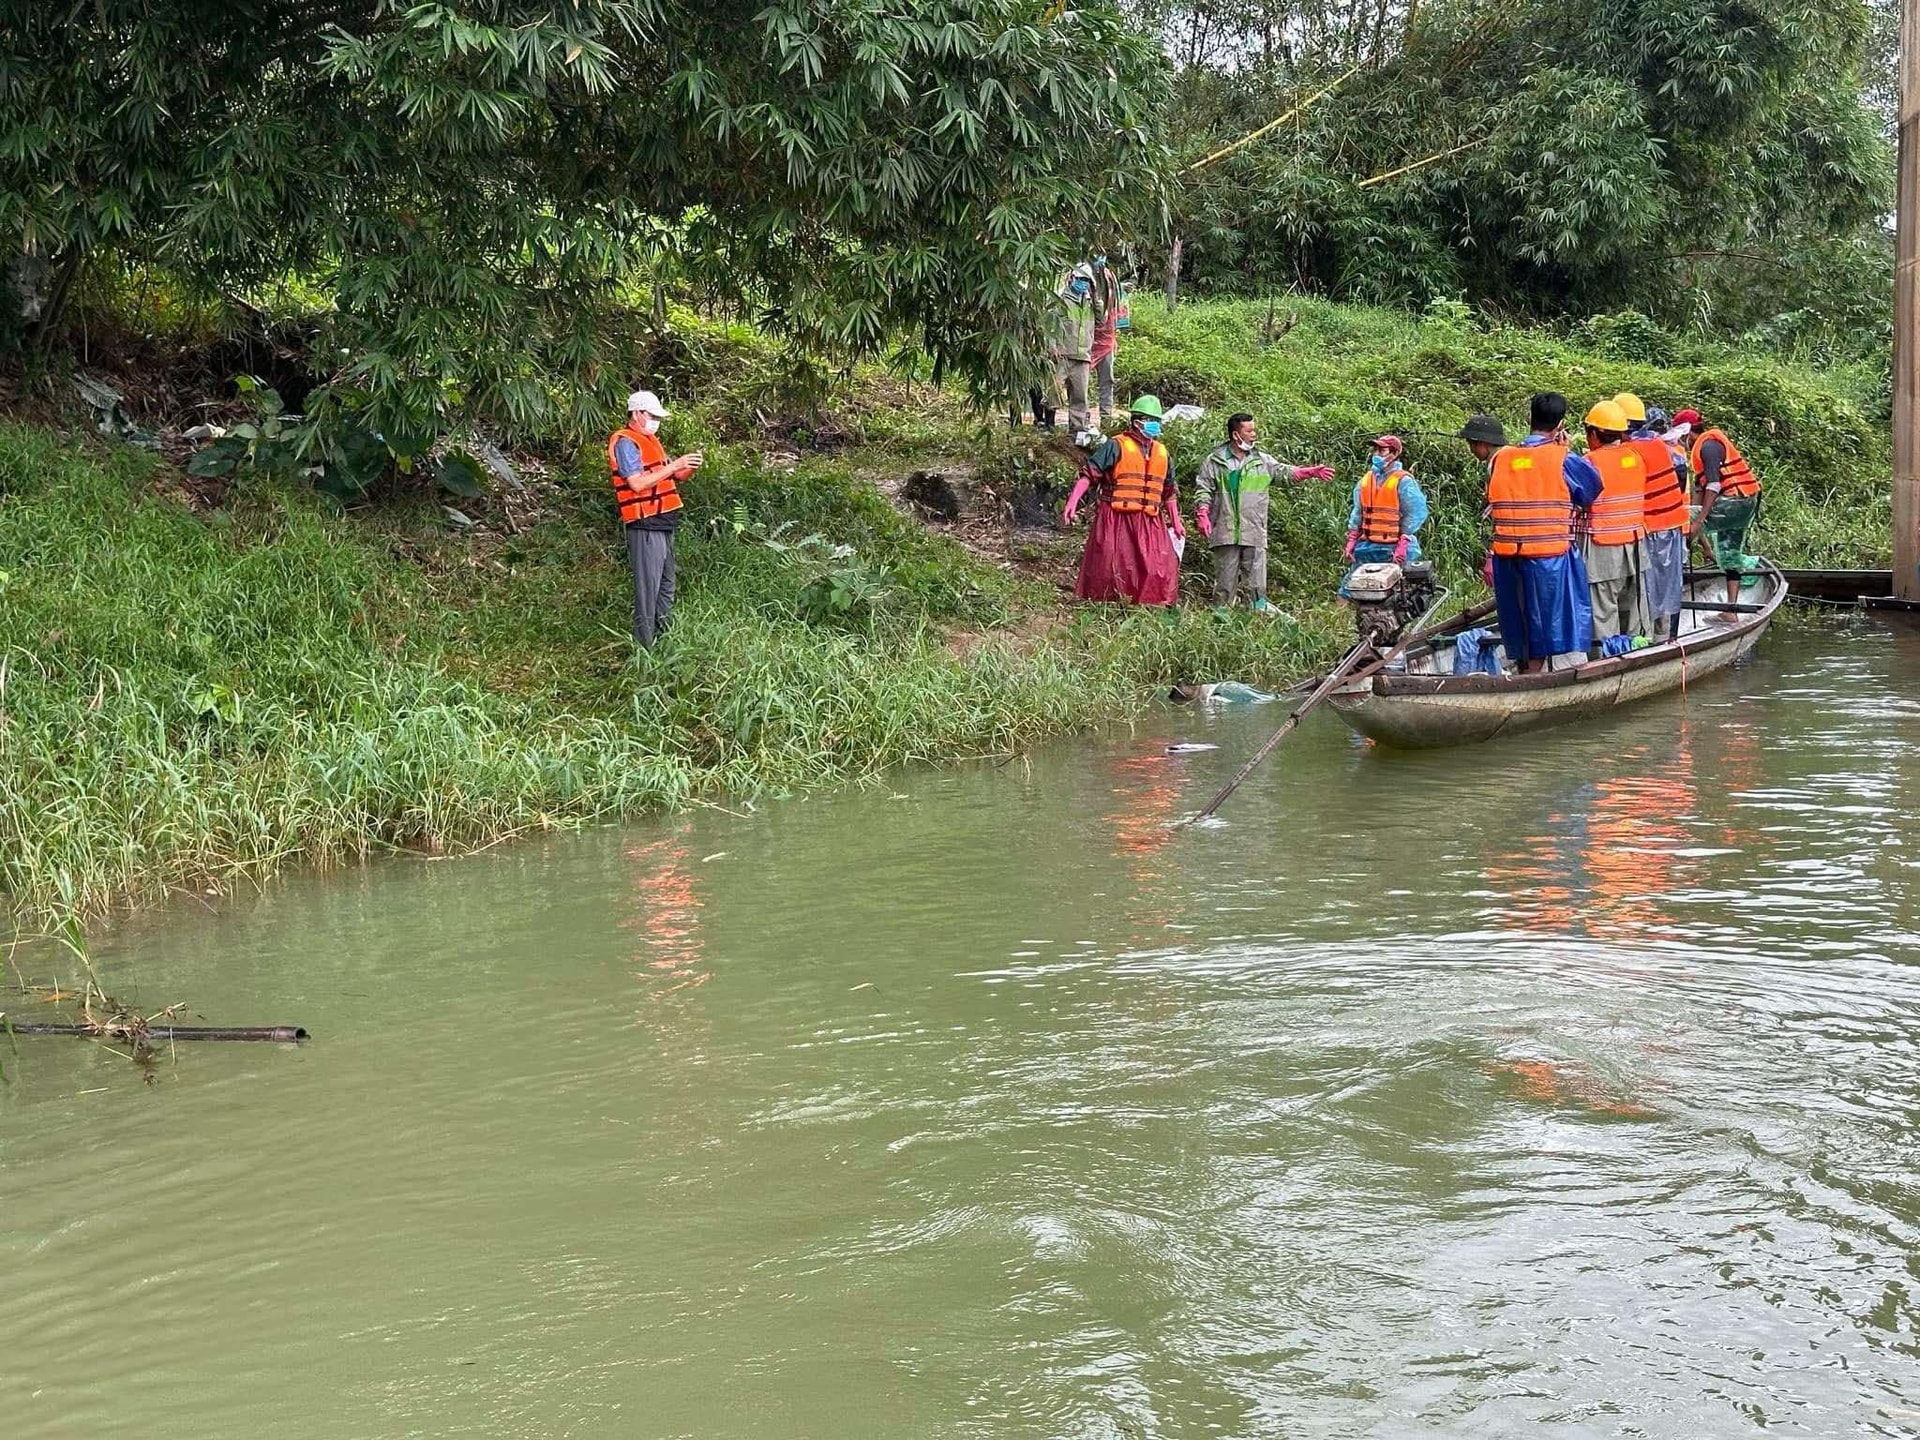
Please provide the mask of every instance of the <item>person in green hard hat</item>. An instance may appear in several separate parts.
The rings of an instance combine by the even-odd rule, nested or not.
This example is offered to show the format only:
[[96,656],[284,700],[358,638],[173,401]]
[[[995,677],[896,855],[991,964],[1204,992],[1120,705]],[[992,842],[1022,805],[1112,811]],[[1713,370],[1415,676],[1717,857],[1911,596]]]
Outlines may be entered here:
[[1087,600],[1170,606],[1178,601],[1179,563],[1172,540],[1184,536],[1169,452],[1159,438],[1164,411],[1157,396],[1141,395],[1132,402],[1129,429],[1094,448],[1080,471],[1065,507],[1064,522],[1073,525],[1080,503],[1090,489],[1097,491],[1097,502],[1075,589],[1076,595]]

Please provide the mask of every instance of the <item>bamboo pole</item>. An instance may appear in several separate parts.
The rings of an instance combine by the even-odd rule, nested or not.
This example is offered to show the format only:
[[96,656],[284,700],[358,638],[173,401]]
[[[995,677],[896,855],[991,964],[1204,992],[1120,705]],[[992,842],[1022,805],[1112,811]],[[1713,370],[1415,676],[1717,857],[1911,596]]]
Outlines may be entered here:
[[1902,0],[1896,253],[1895,320],[1892,365],[1893,399],[1893,466],[1894,590],[1898,599],[1920,602],[1920,0]]
[[1274,119],[1239,139],[1215,151],[1179,172],[1183,176],[1202,169],[1260,139],[1335,91],[1363,67],[1355,64],[1348,72]]
[[[148,1027],[141,1035],[146,1041],[160,1043],[175,1041],[253,1041],[295,1043],[309,1039],[305,1028],[295,1026],[231,1027],[181,1026],[162,1024]],[[0,1028],[18,1035],[82,1037],[109,1039],[123,1038],[121,1032],[111,1025],[6,1021]]]
[[1494,602],[1489,600],[1459,613],[1451,619],[1408,632],[1382,653],[1374,640],[1361,640],[1317,685],[1309,696],[1299,705],[1200,812],[1181,821],[1173,828],[1182,829],[1214,816],[1224,803],[1285,737],[1342,682],[1353,682],[1380,672],[1410,646],[1481,619],[1495,610]]
[[1356,188],[1364,190],[1383,183],[1473,148],[1485,142],[1488,137],[1484,136],[1391,170],[1370,177],[1359,182]]

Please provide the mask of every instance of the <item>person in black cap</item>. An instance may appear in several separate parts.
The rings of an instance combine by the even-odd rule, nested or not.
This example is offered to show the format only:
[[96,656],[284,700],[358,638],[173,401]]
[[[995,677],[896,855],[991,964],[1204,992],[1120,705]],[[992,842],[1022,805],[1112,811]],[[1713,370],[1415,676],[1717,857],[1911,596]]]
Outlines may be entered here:
[[1456,436],[1467,442],[1473,454],[1482,461],[1490,464],[1495,452],[1508,443],[1503,426],[1497,418],[1486,414],[1474,414],[1465,423]]

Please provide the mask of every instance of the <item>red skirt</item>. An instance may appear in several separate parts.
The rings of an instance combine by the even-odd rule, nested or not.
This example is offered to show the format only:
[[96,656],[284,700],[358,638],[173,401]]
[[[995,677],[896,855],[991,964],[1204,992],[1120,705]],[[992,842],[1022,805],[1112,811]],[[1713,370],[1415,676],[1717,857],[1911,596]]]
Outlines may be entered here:
[[1143,512],[1119,513],[1102,501],[1096,505],[1075,588],[1076,595],[1083,600],[1127,602],[1160,606],[1176,604],[1179,591],[1179,566],[1166,525],[1160,515]]

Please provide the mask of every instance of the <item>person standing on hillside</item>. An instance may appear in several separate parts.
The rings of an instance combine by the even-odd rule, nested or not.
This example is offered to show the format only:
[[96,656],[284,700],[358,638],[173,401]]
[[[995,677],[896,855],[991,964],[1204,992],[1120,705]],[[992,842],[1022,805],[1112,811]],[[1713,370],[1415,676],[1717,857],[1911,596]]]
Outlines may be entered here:
[[1402,464],[1403,441],[1395,435],[1382,435],[1373,442],[1368,471],[1354,488],[1344,555],[1354,565],[1388,562],[1403,564],[1421,559],[1422,553],[1416,533],[1429,517],[1429,506],[1416,479]]
[[1171,537],[1184,535],[1169,453],[1159,438],[1164,409],[1155,395],[1141,395],[1133,401],[1130,429],[1102,442],[1088,457],[1066,502],[1063,519],[1070,527],[1089,488],[1099,490],[1095,512],[1075,587],[1076,596],[1084,600],[1125,602],[1169,607],[1178,601],[1179,565]]
[[1588,459],[1572,454],[1563,427],[1568,403],[1563,395],[1550,392],[1533,395],[1530,405],[1530,435],[1519,444],[1499,448],[1492,456],[1488,486],[1488,505],[1493,525],[1491,566],[1502,644],[1522,673],[1537,673],[1556,655],[1586,652],[1590,643],[1592,621],[1585,568],[1572,542],[1575,508],[1589,509],[1601,491],[1600,476]]
[[1053,367],[1054,389],[1053,404],[1066,403],[1070,432],[1077,437],[1090,428],[1088,388],[1095,329],[1092,269],[1083,263],[1069,272],[1056,293],[1048,341]]
[[[1721,429],[1704,426],[1699,411],[1690,409],[1676,413],[1675,422],[1690,426],[1694,438],[1690,455],[1702,509],[1693,533],[1706,535],[1713,562],[1722,570],[1727,583],[1726,604],[1737,604],[1744,572],[1749,568],[1745,551],[1746,539],[1759,507],[1760,481],[1749,463]],[[1737,618],[1737,612],[1723,611],[1720,618],[1731,621]]]
[[1333,479],[1333,471],[1327,466],[1290,467],[1257,447],[1257,424],[1250,414],[1236,413],[1226,421],[1226,441],[1207,456],[1196,475],[1196,524],[1210,545],[1216,573],[1215,603],[1226,607],[1234,604],[1242,578],[1252,593],[1252,610],[1263,614],[1272,610],[1266,595],[1269,494],[1273,481],[1279,477]]
[[607,456],[634,579],[633,637],[637,645],[648,648],[667,627],[675,596],[674,537],[684,507],[676,483],[701,468],[703,453],[694,452],[669,460],[658,437],[659,422],[670,414],[653,391],[639,390],[628,397],[628,424],[608,437]]
[[1095,321],[1091,358],[1096,394],[1096,405],[1092,418],[1095,425],[1116,415],[1115,384],[1115,366],[1119,320],[1124,298],[1120,281],[1105,255],[1095,257],[1092,263],[1093,288],[1092,293]]

